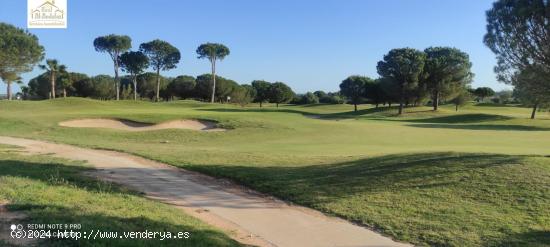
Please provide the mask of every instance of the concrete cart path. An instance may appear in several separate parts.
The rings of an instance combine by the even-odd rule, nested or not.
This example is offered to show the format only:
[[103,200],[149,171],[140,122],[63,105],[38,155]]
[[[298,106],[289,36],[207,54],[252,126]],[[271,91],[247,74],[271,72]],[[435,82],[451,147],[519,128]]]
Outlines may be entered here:
[[406,244],[399,243],[370,230],[337,218],[325,216],[317,211],[301,207],[293,206],[221,180],[160,163],[125,153],[82,148],[69,145],[11,137],[0,137],[0,143],[24,147],[26,152],[34,154],[49,154],[59,157],[74,160],[85,160],[99,171],[91,174],[101,179],[112,181],[142,192],[149,197],[177,207],[213,225],[235,234],[234,238],[243,243],[265,246],[313,246],[317,247],[330,246],[350,247],[355,246],[411,246]]

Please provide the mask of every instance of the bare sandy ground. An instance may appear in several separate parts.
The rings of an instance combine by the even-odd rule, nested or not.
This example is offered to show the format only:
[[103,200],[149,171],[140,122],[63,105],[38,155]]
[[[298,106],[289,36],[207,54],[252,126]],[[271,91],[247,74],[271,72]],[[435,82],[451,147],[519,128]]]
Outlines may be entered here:
[[59,125],[65,127],[88,128],[105,128],[129,131],[145,131],[165,129],[185,129],[205,131],[225,131],[225,129],[219,128],[218,129],[215,122],[199,120],[176,120],[155,124],[144,123],[127,120],[117,119],[105,119],[100,118],[96,119],[79,119],[60,122]]
[[124,153],[81,148],[73,146],[19,138],[0,137],[0,143],[24,147],[28,153],[39,154],[51,154],[58,157],[75,160],[85,160],[99,170],[90,175],[106,180],[115,182],[145,193],[146,196],[174,206],[210,224],[223,229],[238,241],[247,244],[262,246],[298,246],[302,247],[313,246],[319,247],[330,246],[411,246],[406,244],[399,243],[370,230],[340,219],[326,216],[315,210],[290,205],[228,182]]

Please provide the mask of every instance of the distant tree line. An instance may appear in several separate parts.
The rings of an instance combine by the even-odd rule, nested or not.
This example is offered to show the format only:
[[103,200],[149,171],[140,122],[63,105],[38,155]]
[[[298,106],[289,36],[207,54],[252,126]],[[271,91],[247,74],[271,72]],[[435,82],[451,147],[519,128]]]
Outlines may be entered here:
[[[154,72],[147,72],[135,76],[133,75],[121,76],[119,86],[119,99],[136,99],[157,100],[157,87],[159,99],[163,100],[192,99],[206,101],[211,101],[212,74],[205,74],[195,77],[187,75],[172,77],[157,76]],[[240,84],[235,81],[216,75],[215,99],[220,103],[230,102],[239,104],[244,106],[252,102],[264,103],[268,102],[277,104],[287,103],[295,98],[295,94],[289,86],[281,82],[270,83],[265,81],[254,81],[250,84]],[[114,77],[107,75],[88,76],[84,74],[65,71],[66,72],[55,75],[57,81],[65,81],[55,85],[55,92],[63,92],[63,96],[86,97],[104,100],[116,100],[116,90],[113,86]],[[22,87],[23,95],[26,99],[46,99],[51,97],[51,72],[45,72],[30,80],[27,87]]]
[[[431,47],[422,51],[409,48],[394,49],[388,52],[376,66],[380,77],[375,79],[358,75],[350,76],[342,81],[339,92],[327,92],[320,91],[297,94],[285,83],[257,80],[247,84],[240,84],[232,80],[216,75],[217,61],[221,61],[231,53],[224,44],[206,43],[199,46],[196,51],[199,59],[208,59],[211,65],[211,73],[195,77],[184,75],[171,78],[162,76],[160,72],[175,69],[181,58],[179,50],[166,41],[158,40],[142,43],[137,51],[131,51],[132,45],[130,36],[113,34],[97,37],[92,45],[96,51],[108,54],[114,69],[114,77],[107,75],[90,76],[72,71],[55,59],[46,59],[44,64],[38,65],[45,72],[30,80],[27,86],[22,86],[22,97],[29,99],[42,99],[75,96],[109,100],[114,99],[144,99],[155,100],[194,99],[213,102],[230,102],[245,105],[252,102],[262,104],[268,102],[278,105],[283,103],[304,104],[339,104],[346,103],[353,104],[356,111],[358,104],[370,103],[376,106],[398,104],[400,115],[406,106],[414,106],[430,103],[436,111],[441,103],[452,103],[458,106],[475,97],[477,101],[482,102],[489,98],[495,103],[519,102],[533,107],[532,119],[537,109],[550,106],[550,61],[550,54],[546,40],[550,40],[549,33],[545,30],[549,18],[542,10],[548,9],[548,2],[539,0],[499,0],[487,14],[488,25],[485,43],[497,54],[498,64],[496,68],[500,80],[513,85],[514,91],[495,92],[485,87],[474,89],[469,88],[473,75],[468,55],[458,49],[449,47]],[[8,99],[12,99],[11,84],[22,83],[20,75],[31,70],[44,59],[44,49],[39,43],[37,37],[24,30],[5,23],[0,23],[0,78],[7,86]],[[120,77],[119,70],[128,73]],[[145,72],[148,68],[154,72]]]
[[366,102],[372,103],[377,107],[381,104],[387,105],[391,107],[392,103],[397,103],[399,107],[398,113],[402,115],[404,107],[410,105],[415,106],[431,102],[434,110],[438,110],[438,106],[442,101],[451,100],[466,92],[473,78],[473,74],[470,69],[472,65],[467,54],[455,48],[445,47],[430,47],[423,51],[409,48],[394,49],[384,56],[383,60],[378,62],[377,69],[380,78],[374,79],[364,76],[353,75],[347,78],[340,84],[340,93],[347,98],[349,103],[354,104],[354,110],[357,111],[357,105]]

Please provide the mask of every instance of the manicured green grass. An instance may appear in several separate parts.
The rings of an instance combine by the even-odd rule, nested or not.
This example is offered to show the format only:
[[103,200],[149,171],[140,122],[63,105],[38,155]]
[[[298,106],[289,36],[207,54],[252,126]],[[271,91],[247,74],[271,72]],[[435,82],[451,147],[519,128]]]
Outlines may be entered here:
[[[422,245],[463,246],[525,245],[546,246],[550,232],[550,180],[550,159],[543,155],[550,155],[550,115],[541,112],[537,120],[528,119],[531,109],[511,106],[469,105],[455,112],[453,106],[443,106],[439,112],[432,112],[429,107],[407,108],[406,116],[396,117],[396,109],[361,107],[356,114],[349,105],[326,105],[249,107],[244,108],[228,105],[211,105],[191,101],[164,103],[133,102],[129,101],[112,102],[77,99],[60,99],[40,102],[0,102],[0,134],[48,140],[90,147],[120,150],[212,175],[229,178],[264,192],[375,228],[395,238]],[[105,129],[82,129],[59,127],[58,121],[90,117],[109,117],[151,122],[188,118],[216,120],[230,132],[201,132],[185,130],[164,130],[145,132],[128,132]],[[309,115],[322,117],[313,120]]]
[[542,246],[550,243],[550,192],[550,158],[488,154],[445,153],[436,153],[387,155],[333,164],[293,167],[209,166],[197,166],[193,169],[223,176],[227,175],[250,186],[277,196],[370,226],[384,233],[415,244],[437,246]]
[[148,231],[171,232],[175,234],[188,231],[191,236],[187,239],[167,239],[163,240],[155,239],[95,239],[63,240],[53,238],[41,241],[39,245],[58,246],[239,246],[223,233],[208,226],[196,219],[186,215],[172,207],[140,197],[140,195],[111,184],[102,182],[83,176],[82,172],[90,170],[81,164],[53,158],[45,155],[39,156],[22,156],[4,146],[0,146],[0,201],[9,201],[8,210],[23,211],[29,217],[23,222],[17,223],[44,224],[81,224],[82,228],[80,232],[95,230],[117,232],[122,235],[124,231]]

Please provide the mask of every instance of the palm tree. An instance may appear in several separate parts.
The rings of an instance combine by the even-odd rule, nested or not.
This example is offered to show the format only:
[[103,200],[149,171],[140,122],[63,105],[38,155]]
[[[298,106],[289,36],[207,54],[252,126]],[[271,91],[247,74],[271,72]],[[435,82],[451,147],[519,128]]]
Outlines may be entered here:
[[229,48],[222,44],[212,43],[207,43],[199,46],[196,51],[199,59],[206,58],[211,62],[212,74],[212,90],[211,103],[214,103],[215,97],[216,81],[215,74],[216,60],[223,60],[230,52]]
[[67,87],[69,87],[72,83],[70,76],[68,73],[64,72],[63,74],[62,72],[59,78],[60,83],[62,87],[63,93],[63,98],[66,98],[67,94]]
[[56,74],[59,73],[66,73],[66,66],[64,65],[59,64],[57,60],[55,59],[47,59],[46,61],[46,65],[39,65],[40,68],[47,71],[47,73],[49,73],[51,84],[50,98],[51,98],[55,99],[56,94],[55,92]]
[[13,72],[7,72],[0,74],[1,79],[7,84],[7,99],[10,100],[12,99],[12,95],[11,88],[12,83],[15,82],[18,84],[22,84],[22,79],[20,76]]

